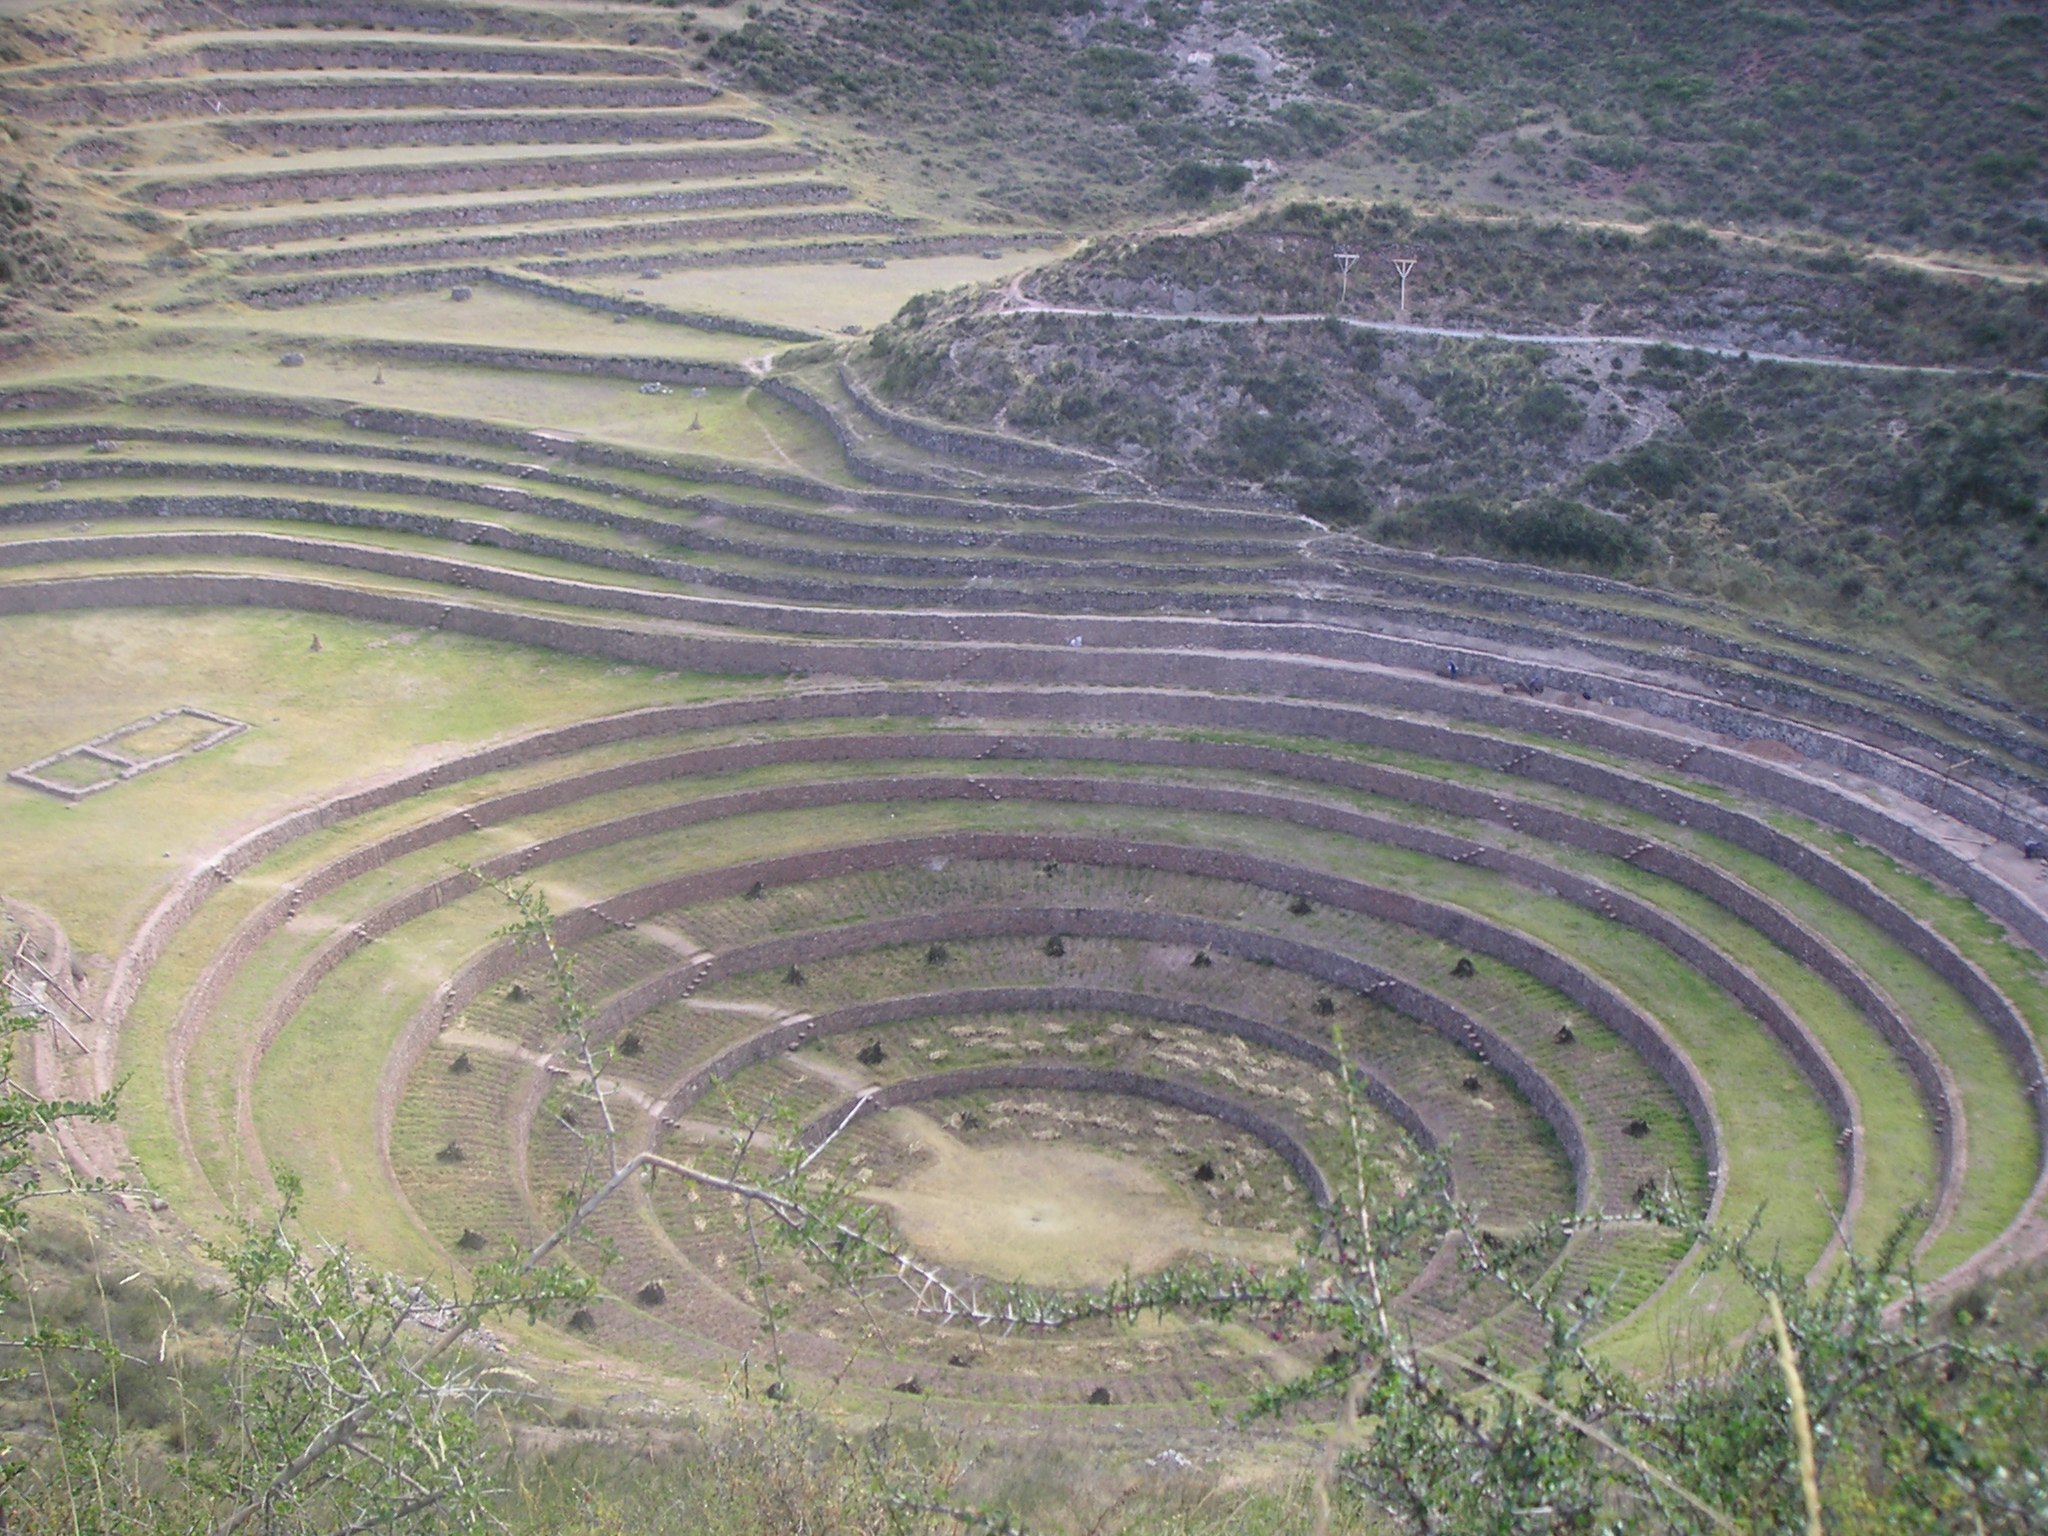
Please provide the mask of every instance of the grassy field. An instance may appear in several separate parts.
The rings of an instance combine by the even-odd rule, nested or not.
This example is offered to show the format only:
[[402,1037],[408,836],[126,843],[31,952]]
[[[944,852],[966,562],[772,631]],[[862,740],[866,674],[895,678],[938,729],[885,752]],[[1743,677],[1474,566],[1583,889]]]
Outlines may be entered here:
[[[545,420],[552,430],[601,437],[654,451],[733,456],[773,469],[837,480],[843,475],[843,460],[836,446],[813,419],[752,391],[714,386],[701,398],[681,389],[670,395],[642,395],[637,384],[624,380],[377,360],[342,349],[311,352],[303,369],[280,368],[279,338],[248,336],[207,349],[145,344],[132,352],[95,358],[93,373],[236,389],[259,385],[285,393],[524,425]],[[68,374],[59,371],[48,380],[65,383]]]
[[[479,346],[517,345],[534,350],[676,358],[731,364],[770,354],[784,343],[594,311],[486,283],[472,286],[472,297],[464,303],[451,302],[447,291],[378,294],[274,311],[232,304],[216,319],[206,310],[184,319],[179,328],[205,345],[241,345],[252,331],[281,351],[310,343],[388,340]],[[661,302],[710,310],[712,303],[662,291],[666,283],[635,281],[632,287]]]
[[258,612],[203,614],[146,611],[3,618],[10,665],[0,673],[11,751],[23,763],[179,703],[196,705],[248,722],[255,728],[223,746],[72,805],[11,784],[0,791],[0,883],[59,917],[81,950],[111,957],[159,889],[197,857],[290,805],[516,732],[635,704],[710,696],[735,684],[691,677],[654,678],[651,673],[436,633],[410,633],[344,620]]
[[637,283],[649,299],[685,308],[836,333],[854,325],[870,329],[892,318],[914,295],[972,284],[1006,281],[1059,255],[1059,249],[1022,249],[1004,246],[999,237],[991,236],[990,249],[998,253],[995,260],[971,253],[940,256],[890,256],[881,270],[867,269],[860,260],[709,268],[678,272]]

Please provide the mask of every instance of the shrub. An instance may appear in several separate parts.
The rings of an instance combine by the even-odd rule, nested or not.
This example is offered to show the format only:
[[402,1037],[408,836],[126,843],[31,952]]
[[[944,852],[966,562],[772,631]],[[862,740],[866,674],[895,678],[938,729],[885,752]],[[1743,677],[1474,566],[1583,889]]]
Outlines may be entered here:
[[1240,164],[1185,161],[1173,167],[1166,175],[1167,190],[1178,199],[1187,202],[1207,201],[1221,195],[1235,194],[1251,181],[1253,174],[1249,167]]
[[1585,413],[1572,392],[1562,385],[1552,382],[1536,386],[1523,396],[1517,413],[1522,429],[1530,435],[1555,439],[1568,436],[1584,425]]

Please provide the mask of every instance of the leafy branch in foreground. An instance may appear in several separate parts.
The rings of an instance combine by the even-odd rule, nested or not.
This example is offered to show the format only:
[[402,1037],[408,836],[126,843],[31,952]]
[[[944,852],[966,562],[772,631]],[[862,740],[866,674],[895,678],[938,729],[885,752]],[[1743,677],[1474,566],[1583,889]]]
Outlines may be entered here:
[[[52,1137],[61,1121],[105,1123],[115,1118],[116,1100],[113,1091],[90,1100],[54,1100],[41,1097],[19,1080],[16,1071],[16,1037],[38,1027],[33,1016],[0,1015],[0,1248],[12,1259],[29,1224],[30,1201],[46,1193],[36,1141]],[[10,1325],[0,1337],[0,1345],[10,1357],[34,1359],[42,1377],[43,1397],[54,1434],[61,1437],[67,1420],[50,1385],[49,1364],[52,1354],[83,1350],[97,1354],[99,1345],[88,1336],[45,1327],[35,1315],[31,1295],[27,1333],[19,1333]],[[30,1468],[30,1461],[5,1433],[0,1431],[0,1528],[4,1528],[16,1485]],[[12,1266],[0,1267],[0,1314],[21,1300]]]
[[280,1180],[285,1202],[272,1222],[244,1227],[238,1244],[208,1250],[229,1276],[238,1316],[226,1387],[237,1432],[235,1449],[204,1472],[231,1507],[214,1532],[226,1536],[259,1519],[265,1529],[327,1529],[338,1535],[407,1523],[416,1529],[468,1530],[481,1522],[496,1486],[485,1473],[479,1412],[505,1394],[521,1392],[525,1377],[477,1351],[455,1348],[492,1316],[517,1311],[537,1322],[558,1307],[588,1299],[594,1282],[566,1267],[543,1265],[542,1256],[478,1269],[466,1297],[450,1299],[371,1267],[346,1250],[309,1251],[294,1232],[300,1185],[289,1174]]

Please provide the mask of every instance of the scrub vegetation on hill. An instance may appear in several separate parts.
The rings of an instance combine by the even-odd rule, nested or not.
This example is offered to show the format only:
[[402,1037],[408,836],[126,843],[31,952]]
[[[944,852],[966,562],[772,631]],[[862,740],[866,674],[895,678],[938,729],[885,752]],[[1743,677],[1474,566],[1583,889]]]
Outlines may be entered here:
[[1088,0],[846,0],[771,9],[715,42],[710,54],[752,88],[881,119],[891,131],[957,146],[997,142],[991,162],[931,149],[940,171],[967,170],[984,216],[1074,217],[1233,190],[1200,173],[1206,163],[1329,157],[1465,186],[1508,204],[1616,202],[1635,210],[1756,228],[1815,226],[1844,236],[2038,257],[2048,236],[2041,138],[2048,103],[2043,20],[2031,7],[1793,3],[1664,7],[1501,0],[1455,7],[1320,0],[1090,4]]
[[[1875,261],[1790,255],[1671,226],[1645,235],[1304,204],[1215,233],[1109,243],[1034,276],[1029,294],[1052,305],[1158,314],[1294,315],[1295,321],[1228,325],[1054,314],[992,314],[972,295],[917,301],[868,341],[864,366],[886,398],[920,414],[1060,441],[1113,456],[1157,483],[1210,493],[1262,488],[1326,522],[1385,542],[1607,572],[1851,628],[1903,624],[1944,654],[2022,678],[2048,660],[2048,398],[2039,379],[2000,371],[2039,368],[2048,347],[2048,302],[2041,287],[1955,284]],[[1535,346],[1367,330],[1340,321],[1332,249],[1385,250],[1420,253],[1409,319],[1454,328],[1664,335],[1736,355],[1672,345]],[[1745,347],[1970,368],[1964,373],[1840,369],[1755,361]],[[1395,318],[1389,274],[1360,265],[1345,314]]]

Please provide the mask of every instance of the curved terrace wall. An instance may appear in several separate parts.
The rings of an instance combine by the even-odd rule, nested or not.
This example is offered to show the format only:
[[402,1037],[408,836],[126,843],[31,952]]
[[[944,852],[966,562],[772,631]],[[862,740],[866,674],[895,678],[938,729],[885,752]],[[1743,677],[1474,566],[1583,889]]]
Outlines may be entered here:
[[531,110],[499,116],[468,115],[448,117],[418,115],[390,118],[354,116],[230,123],[216,129],[227,141],[243,147],[346,148],[552,143],[657,141],[755,138],[769,133],[769,125],[752,119],[699,114],[660,114],[638,111],[627,114],[599,115],[586,112],[534,116]]
[[341,112],[427,108],[484,110],[683,107],[701,105],[720,94],[709,86],[686,80],[529,79],[459,76],[440,78],[355,79],[310,77],[282,80],[83,84],[38,87],[13,84],[0,87],[0,107],[38,122],[184,119],[215,120],[222,115],[315,110]]
[[1225,1122],[1257,1138],[1277,1154],[1301,1180],[1317,1207],[1327,1207],[1332,1200],[1328,1178],[1286,1121],[1229,1097],[1176,1080],[1137,1072],[1056,1064],[1039,1065],[1009,1064],[963,1069],[891,1083],[834,1106],[805,1126],[799,1137],[808,1148],[818,1146],[838,1127],[855,1122],[867,1114],[939,1098],[994,1089],[1111,1094],[1159,1102]]
[[[853,190],[843,184],[802,181],[664,190],[583,198],[529,199],[329,215],[262,222],[203,226],[192,233],[195,244],[236,251],[253,245],[323,239],[424,227],[443,229],[577,219],[590,219],[698,209],[847,201]],[[556,286],[536,282],[537,289]]]
[[452,162],[311,171],[263,172],[154,184],[140,190],[140,199],[160,208],[190,208],[505,190],[520,187],[597,184],[806,170],[819,163],[817,154],[792,148],[719,151],[675,151]]

